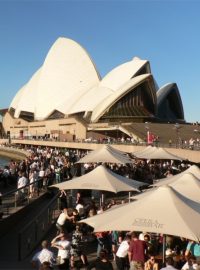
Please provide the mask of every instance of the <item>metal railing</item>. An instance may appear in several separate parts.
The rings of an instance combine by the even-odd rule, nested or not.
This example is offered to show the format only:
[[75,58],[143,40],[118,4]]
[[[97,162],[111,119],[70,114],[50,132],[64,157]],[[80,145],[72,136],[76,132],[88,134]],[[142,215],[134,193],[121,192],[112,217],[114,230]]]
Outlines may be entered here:
[[[22,143],[23,145],[23,141],[29,141],[31,146],[31,142],[49,142],[74,144],[75,143],[85,144],[86,145],[85,149],[87,149],[87,145],[90,144],[105,144],[120,145],[124,145],[143,146],[148,146],[147,142],[143,141],[138,141],[133,142],[130,140],[126,140],[122,142],[122,141],[117,139],[113,140],[109,140],[105,139],[104,140],[88,139],[77,139],[73,141],[71,140],[55,140],[47,138],[41,138],[33,139],[25,137],[21,139],[17,137],[14,139],[15,143]],[[200,149],[200,143],[189,144],[189,141],[188,143],[178,142],[168,143],[160,141],[157,141],[152,143],[153,146],[167,148],[174,148],[199,151]],[[67,148],[64,145],[63,148]]]
[[31,253],[37,246],[45,236],[55,222],[58,216],[58,192],[45,207],[35,216],[33,220],[28,223],[18,234],[18,260],[22,260],[23,259]]
[[18,155],[24,158],[28,157],[31,154],[26,151],[22,149],[18,149],[8,145],[4,146],[6,145],[1,145],[0,147],[0,151],[8,154],[13,154]]
[[16,189],[14,189],[1,195],[1,201],[0,210],[1,216],[2,216],[0,220],[7,217],[16,212],[16,211],[29,204],[39,197],[41,193],[45,193],[47,191],[47,187],[45,185],[44,189],[36,188],[35,197],[31,198],[30,198],[29,194],[30,196],[29,190],[30,186],[35,185],[40,185],[40,184],[43,180],[44,179],[40,179],[32,183],[30,183],[23,187]]

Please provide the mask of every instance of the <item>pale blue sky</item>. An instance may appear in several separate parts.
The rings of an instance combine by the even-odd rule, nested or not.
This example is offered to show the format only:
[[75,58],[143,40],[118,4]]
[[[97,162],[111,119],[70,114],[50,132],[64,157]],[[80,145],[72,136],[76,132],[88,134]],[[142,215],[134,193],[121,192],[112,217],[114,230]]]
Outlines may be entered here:
[[132,1],[84,1],[34,1],[0,0],[0,91],[1,95],[0,102],[0,108],[7,108],[17,91],[28,81],[33,74],[42,64],[48,51],[57,38],[61,36],[73,39],[82,45],[88,52],[94,61],[102,77],[116,66],[128,61],[136,56],[150,61],[152,72],[159,86],[169,82],[176,82],[179,88],[184,107],[186,121],[200,121],[200,115],[200,70],[199,66],[200,60],[200,1]]

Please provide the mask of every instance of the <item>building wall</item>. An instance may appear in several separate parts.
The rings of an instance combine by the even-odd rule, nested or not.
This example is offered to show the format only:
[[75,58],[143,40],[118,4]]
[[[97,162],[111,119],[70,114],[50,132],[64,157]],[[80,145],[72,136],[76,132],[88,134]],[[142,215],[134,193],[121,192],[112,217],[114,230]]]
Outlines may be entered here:
[[79,120],[79,119],[74,117],[70,118],[58,119],[53,120],[39,121],[29,122],[22,119],[16,119],[11,116],[8,111],[3,118],[3,126],[6,133],[10,131],[11,138],[18,138],[23,136],[24,137],[33,137],[43,136],[47,133],[51,138],[55,138],[63,140],[72,141],[75,135],[77,139],[86,139],[86,125]]

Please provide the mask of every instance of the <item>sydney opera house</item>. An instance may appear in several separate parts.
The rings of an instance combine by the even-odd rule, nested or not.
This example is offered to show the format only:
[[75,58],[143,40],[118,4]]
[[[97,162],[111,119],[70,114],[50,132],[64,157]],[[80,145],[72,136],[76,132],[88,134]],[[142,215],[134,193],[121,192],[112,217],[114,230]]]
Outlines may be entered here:
[[85,49],[79,44],[71,39],[63,38],[58,38],[49,51],[42,65],[33,75],[30,79],[17,93],[13,99],[8,110],[4,111],[3,121],[3,125],[5,132],[10,133],[11,137],[24,136],[39,136],[58,137],[69,140],[76,136],[76,139],[85,139],[91,131],[96,134],[112,130],[116,131],[120,130],[126,133],[126,127],[135,123],[155,122],[162,123],[185,123],[182,101],[176,83],[168,83],[163,86],[159,87],[152,73],[149,61],[135,57],[131,60],[118,66],[109,72],[105,77],[101,77],[95,64]]

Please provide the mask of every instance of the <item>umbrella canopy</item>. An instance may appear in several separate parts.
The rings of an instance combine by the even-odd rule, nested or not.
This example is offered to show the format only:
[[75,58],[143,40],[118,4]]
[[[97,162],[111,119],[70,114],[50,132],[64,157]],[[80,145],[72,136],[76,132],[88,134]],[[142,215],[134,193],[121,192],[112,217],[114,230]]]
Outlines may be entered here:
[[147,146],[147,147],[141,150],[133,152],[132,155],[137,156],[138,155],[142,155],[144,153],[149,153],[153,152],[155,147],[151,146]]
[[108,231],[112,230],[133,231],[142,231],[175,235],[196,241],[200,241],[200,203],[195,202],[183,196],[171,187],[167,186],[163,186],[156,189],[147,196],[145,196],[140,200],[130,203],[101,214],[82,220],[82,222],[86,223],[93,227],[97,231]]
[[155,183],[151,186],[155,186],[158,187],[164,185],[170,184],[172,183],[181,177],[185,174],[191,173],[198,179],[200,179],[200,169],[195,165],[193,165],[186,170],[176,175],[172,176],[168,178],[163,178],[156,181],[159,181]]
[[104,167],[106,166],[101,165],[96,168],[90,172],[80,177],[74,178],[72,180],[63,182],[55,185],[50,186],[52,187],[56,187],[60,189],[60,190],[65,189],[90,189],[95,190],[108,191],[116,193],[123,191],[135,191],[139,192],[138,188],[144,185],[146,185],[145,183],[134,180],[129,179],[125,177],[119,175],[106,168]]
[[105,145],[91,152],[78,161],[77,163],[100,163],[98,162],[105,163],[120,163],[124,164],[128,163],[132,163],[132,161],[129,157],[125,156],[125,153],[120,153],[120,151],[112,148]]
[[184,174],[171,183],[169,185],[184,196],[194,201],[196,201],[200,203],[200,180],[191,173],[186,173]]
[[170,153],[165,149],[164,148],[152,147],[150,146],[141,151],[139,151],[132,153],[135,157],[142,159],[157,159],[174,160],[184,160],[184,158],[174,155]]
[[115,148],[110,145],[104,145],[104,147],[117,154],[124,155],[127,157],[127,153],[123,151],[119,150]]

